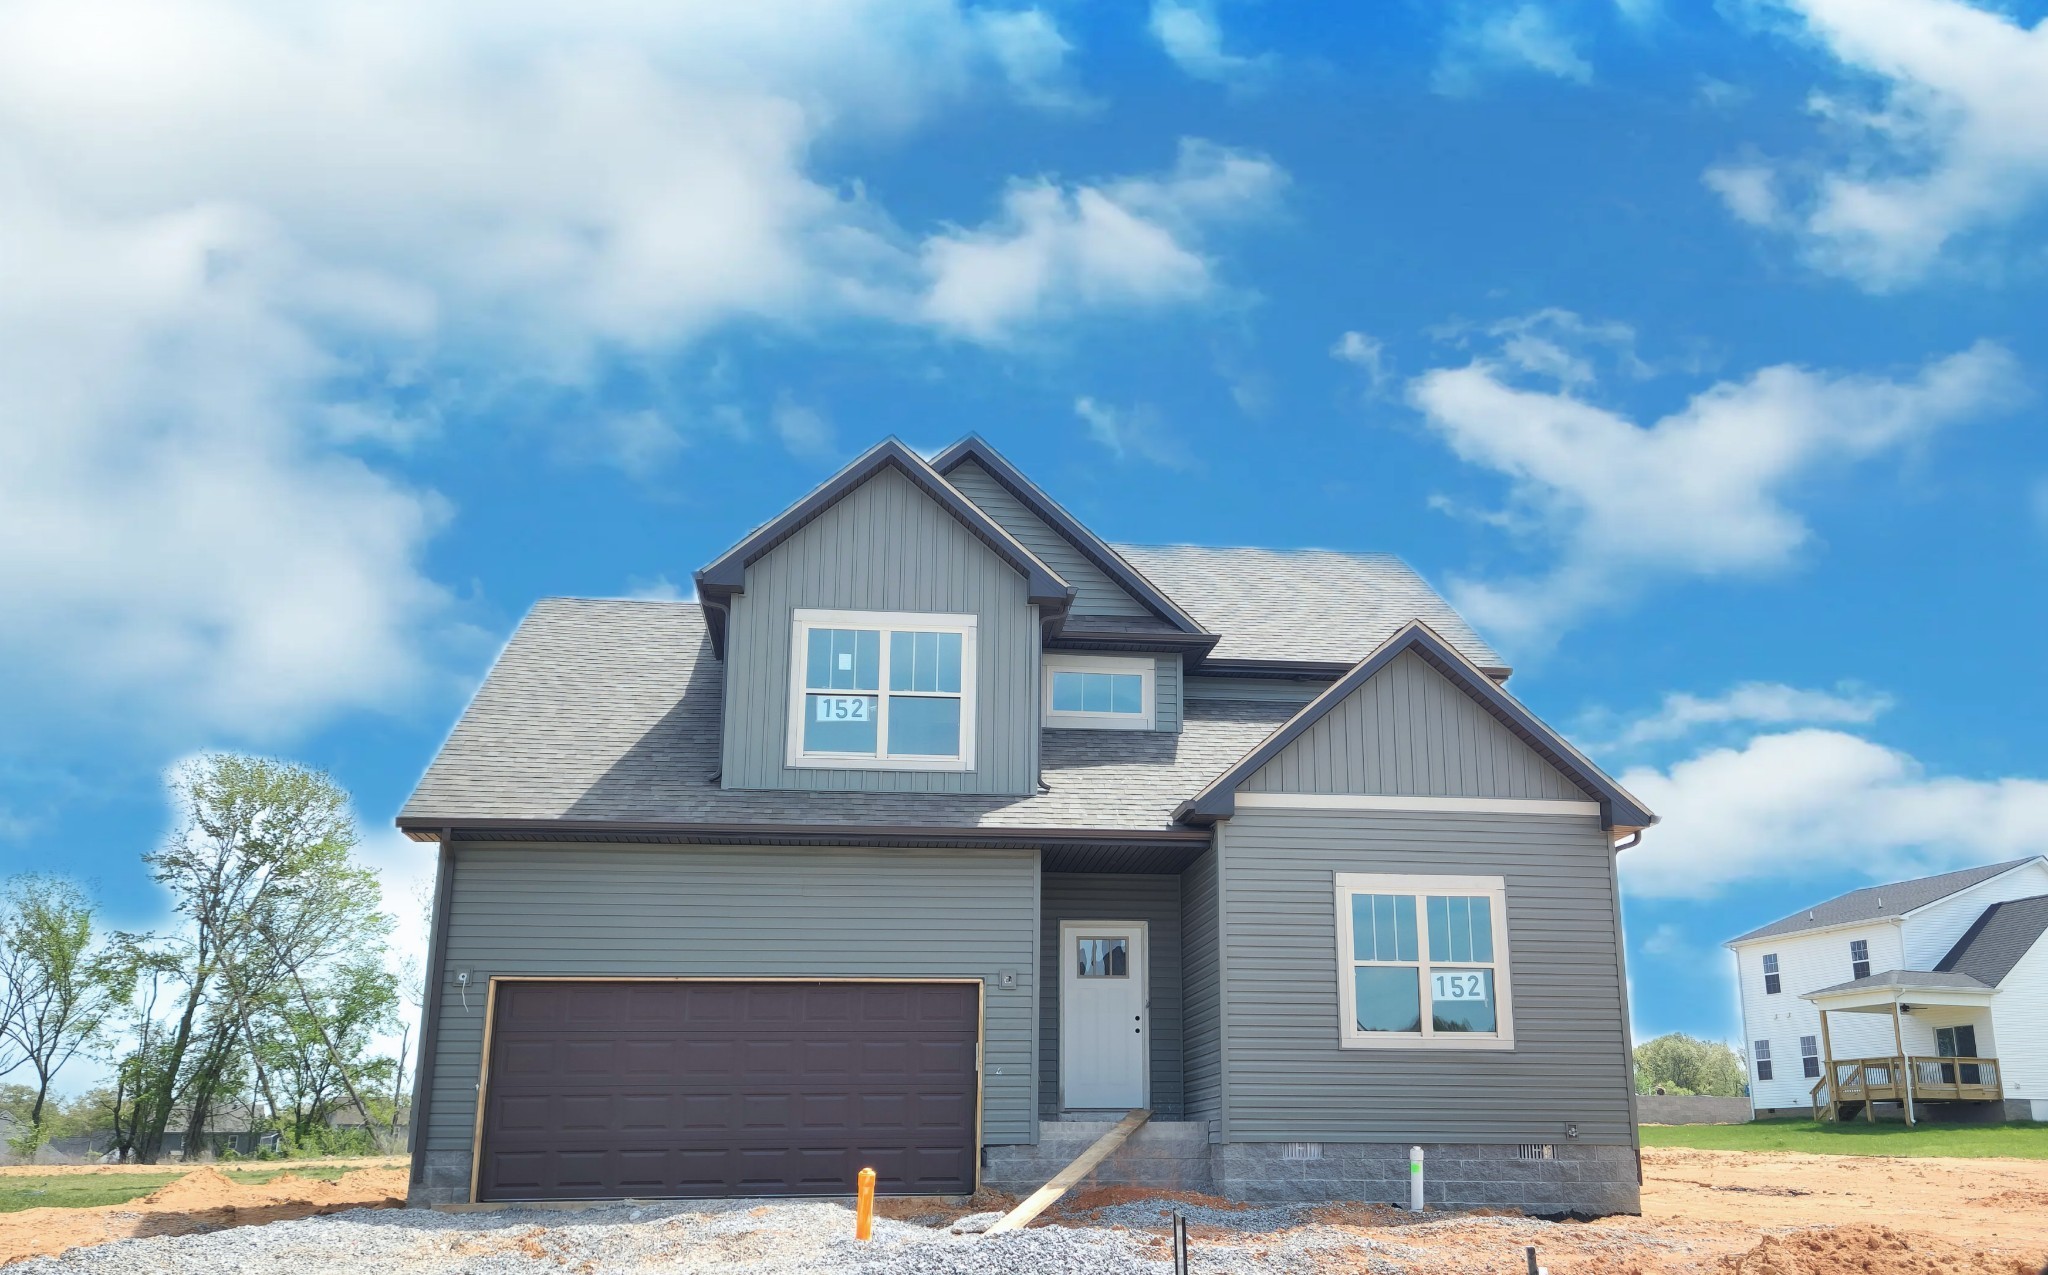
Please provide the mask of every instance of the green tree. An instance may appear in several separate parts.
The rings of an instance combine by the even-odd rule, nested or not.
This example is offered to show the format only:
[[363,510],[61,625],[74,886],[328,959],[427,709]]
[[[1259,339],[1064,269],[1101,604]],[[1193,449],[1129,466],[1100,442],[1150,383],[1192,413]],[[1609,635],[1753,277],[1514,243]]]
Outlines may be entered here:
[[153,1163],[174,1109],[186,1113],[188,1146],[197,1146],[209,1116],[238,1085],[240,1066],[250,1062],[273,1114],[283,1110],[262,1060],[274,1053],[259,1036],[293,1014],[332,1059],[335,1079],[367,1124],[370,1119],[343,1042],[322,1016],[315,988],[333,964],[381,954],[389,921],[378,912],[375,876],[350,861],[358,836],[346,793],[322,772],[287,762],[232,754],[212,754],[182,766],[170,781],[180,816],[178,832],[145,859],[188,925],[167,947],[156,950],[149,995],[153,1004],[169,986],[175,997],[165,1022],[138,1033],[131,1071],[135,1158]]
[[1746,1080],[1746,1067],[1737,1052],[1725,1043],[1700,1039],[1680,1033],[1669,1033],[1638,1046],[1634,1052],[1636,1092],[1648,1094],[1661,1085],[1666,1093],[1732,1096],[1741,1096]]
[[70,882],[49,876],[27,875],[12,878],[0,895],[0,978],[8,989],[2,998],[10,1013],[0,1030],[35,1076],[35,1098],[26,1117],[30,1126],[41,1126],[53,1078],[64,1066],[98,1038],[116,1003],[118,980],[108,963],[95,953],[93,939],[94,906],[84,893]]

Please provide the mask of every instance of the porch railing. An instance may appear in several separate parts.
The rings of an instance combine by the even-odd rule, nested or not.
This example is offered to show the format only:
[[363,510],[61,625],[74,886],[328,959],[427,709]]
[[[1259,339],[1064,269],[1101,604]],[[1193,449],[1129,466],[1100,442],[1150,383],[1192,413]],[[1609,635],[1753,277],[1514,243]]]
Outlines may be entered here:
[[1832,1060],[1832,1076],[1824,1072],[1810,1093],[1816,1119],[1838,1118],[1842,1103],[1863,1103],[1868,1118],[1869,1104],[1878,1101],[1905,1101],[1909,1078],[1911,1094],[1916,1102],[1949,1101],[1994,1101],[2003,1098],[1997,1059],[1970,1057],[1890,1057]]

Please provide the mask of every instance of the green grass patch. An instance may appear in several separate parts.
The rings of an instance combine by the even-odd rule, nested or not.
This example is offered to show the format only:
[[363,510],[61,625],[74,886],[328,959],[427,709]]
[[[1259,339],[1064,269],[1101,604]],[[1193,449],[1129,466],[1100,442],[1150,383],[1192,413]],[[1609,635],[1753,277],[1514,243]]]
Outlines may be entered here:
[[[40,1207],[92,1207],[126,1203],[146,1195],[174,1181],[190,1170],[167,1168],[159,1172],[139,1172],[40,1174],[0,1174],[0,1213]],[[302,1177],[332,1180],[361,1165],[331,1164],[301,1167],[283,1164],[259,1169],[215,1166],[235,1182],[265,1183],[286,1172]]]
[[1640,1128],[1644,1146],[1743,1151],[1794,1151],[1818,1154],[1977,1158],[1996,1157],[2048,1159],[2048,1123],[1924,1124],[1909,1129],[1901,1123],[1829,1122],[1770,1120],[1737,1125],[1645,1125]]

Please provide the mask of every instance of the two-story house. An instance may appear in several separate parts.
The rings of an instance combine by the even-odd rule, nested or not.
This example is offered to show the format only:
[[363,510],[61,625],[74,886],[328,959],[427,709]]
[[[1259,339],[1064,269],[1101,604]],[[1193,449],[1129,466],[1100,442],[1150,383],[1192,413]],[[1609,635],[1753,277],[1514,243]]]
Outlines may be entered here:
[[1978,1117],[2048,1120],[2048,901],[2048,858],[2039,856],[1859,889],[1799,911],[1726,942],[1736,961],[1754,1112],[1759,1116],[1876,1119],[1880,1108],[1908,1119]]
[[1501,658],[1409,568],[1387,555],[1107,545],[978,438],[928,459],[888,440],[698,570],[692,602],[546,599],[526,616],[401,813],[400,828],[440,854],[415,1117],[413,1202],[841,1194],[871,1165],[888,1193],[1037,1187],[1103,1119],[1152,1113],[1105,1177],[1173,1162],[1176,1183],[1245,1197],[1406,1199],[1410,1145],[1426,1147],[1431,1203],[1519,1205],[1539,1213],[1636,1211],[1639,1185],[1615,854],[1655,817],[1509,694]]

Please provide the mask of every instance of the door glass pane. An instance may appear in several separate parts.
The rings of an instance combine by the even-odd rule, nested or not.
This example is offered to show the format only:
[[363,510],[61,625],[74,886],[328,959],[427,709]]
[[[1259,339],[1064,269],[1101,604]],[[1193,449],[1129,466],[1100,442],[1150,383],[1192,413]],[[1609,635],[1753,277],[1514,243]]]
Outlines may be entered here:
[[1433,1030],[1437,1032],[1492,1032],[1496,1030],[1493,972],[1487,969],[1451,969],[1433,968],[1430,972]]
[[1355,968],[1356,1024],[1359,1031],[1419,1033],[1421,1029],[1418,990],[1418,969],[1411,967],[1364,966]]
[[892,755],[958,756],[960,751],[961,700],[955,698],[892,696],[890,700],[890,728],[889,751]]
[[872,695],[834,694],[813,694],[806,695],[806,710],[804,714],[804,749],[808,752],[834,752],[872,755],[876,752],[877,730],[877,699]]
[[1121,937],[1085,937],[1077,939],[1076,966],[1077,976],[1083,978],[1120,978],[1128,976],[1128,940]]

